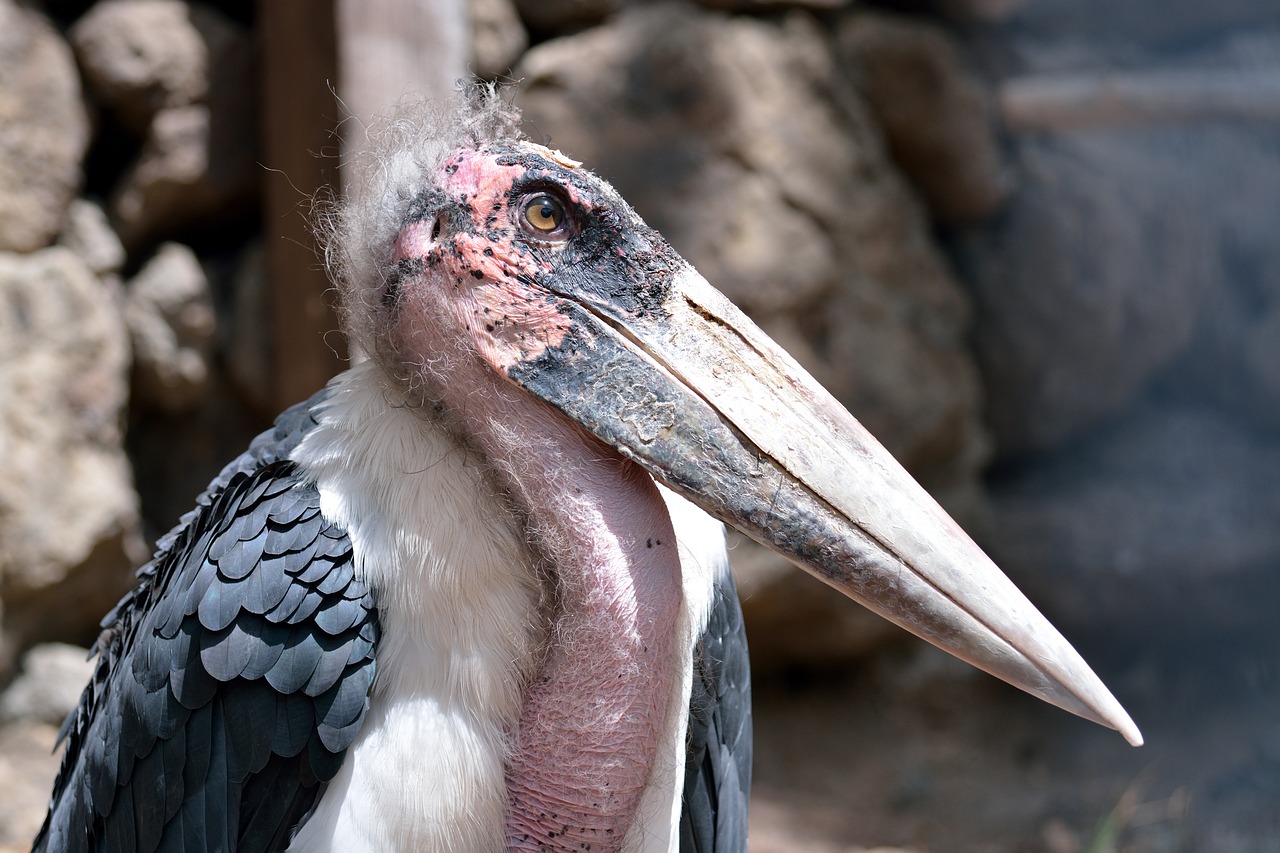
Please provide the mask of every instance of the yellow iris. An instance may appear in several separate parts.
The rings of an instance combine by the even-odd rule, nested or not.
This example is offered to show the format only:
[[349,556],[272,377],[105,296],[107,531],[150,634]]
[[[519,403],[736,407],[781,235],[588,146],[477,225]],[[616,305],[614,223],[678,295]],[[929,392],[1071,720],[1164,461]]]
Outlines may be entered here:
[[539,194],[528,201],[524,209],[524,216],[529,225],[539,232],[550,233],[561,227],[565,217],[565,212],[561,203],[553,197],[547,194]]

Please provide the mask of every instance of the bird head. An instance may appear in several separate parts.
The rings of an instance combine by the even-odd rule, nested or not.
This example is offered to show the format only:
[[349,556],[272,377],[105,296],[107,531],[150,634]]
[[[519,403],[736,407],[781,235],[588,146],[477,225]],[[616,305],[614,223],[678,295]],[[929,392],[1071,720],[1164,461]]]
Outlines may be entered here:
[[686,498],[860,603],[951,653],[1053,704],[1117,730],[1136,745],[1142,738],[1126,713],[1075,651],[979,548],[864,428],[802,368],[642,221],[609,184],[563,154],[520,137],[516,110],[491,93],[470,99],[462,108],[394,120],[371,167],[356,179],[353,199],[337,212],[329,256],[343,293],[345,325],[351,338],[394,376],[432,403],[487,382],[508,393],[531,396]]

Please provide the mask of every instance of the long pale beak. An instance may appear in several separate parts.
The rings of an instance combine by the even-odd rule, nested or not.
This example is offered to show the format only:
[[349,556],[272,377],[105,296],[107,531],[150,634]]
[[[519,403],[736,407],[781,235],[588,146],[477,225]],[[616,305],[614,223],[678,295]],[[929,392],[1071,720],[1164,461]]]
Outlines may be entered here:
[[558,348],[508,370],[511,379],[559,409],[648,470],[658,480],[858,602],[943,649],[1059,707],[1119,731],[1133,746],[1143,743],[1136,725],[1079,655],[1000,570],[871,435],[801,367],[691,267],[674,271],[660,305],[622,307],[606,298],[563,293],[576,334]]

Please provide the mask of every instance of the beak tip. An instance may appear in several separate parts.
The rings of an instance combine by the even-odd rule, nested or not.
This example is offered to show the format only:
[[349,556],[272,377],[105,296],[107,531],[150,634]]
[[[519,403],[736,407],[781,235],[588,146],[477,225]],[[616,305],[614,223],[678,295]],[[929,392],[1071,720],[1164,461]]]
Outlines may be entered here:
[[1128,713],[1114,696],[1090,669],[1089,673],[1090,679],[1075,683],[1082,686],[1092,681],[1092,689],[1086,687],[1081,692],[1075,693],[1075,699],[1083,699],[1088,710],[1083,716],[1117,732],[1133,747],[1143,746],[1144,739],[1140,731]]
[[[1097,701],[1096,694],[1093,702],[1088,703],[1090,712],[1087,717],[1100,724],[1116,731],[1133,747],[1141,747],[1144,743],[1144,738],[1130,716],[1112,695],[1102,686],[1101,701]],[[1101,682],[1096,683],[1101,687]]]
[[1131,719],[1126,716],[1117,729],[1130,745],[1134,747],[1141,747],[1144,743],[1144,739],[1141,733]]

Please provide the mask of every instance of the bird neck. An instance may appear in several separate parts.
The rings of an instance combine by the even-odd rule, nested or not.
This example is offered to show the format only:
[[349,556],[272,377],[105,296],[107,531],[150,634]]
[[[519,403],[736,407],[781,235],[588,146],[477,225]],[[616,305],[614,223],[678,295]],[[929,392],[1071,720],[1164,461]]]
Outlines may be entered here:
[[650,475],[542,403],[502,387],[497,394],[500,404],[469,407],[470,437],[490,459],[533,545],[549,568],[550,625],[547,645],[526,691],[507,766],[509,805],[507,845],[514,850],[607,850],[619,848],[636,815],[658,753],[677,676],[676,629],[682,603],[682,580],[676,539],[668,511]]

